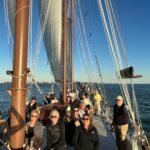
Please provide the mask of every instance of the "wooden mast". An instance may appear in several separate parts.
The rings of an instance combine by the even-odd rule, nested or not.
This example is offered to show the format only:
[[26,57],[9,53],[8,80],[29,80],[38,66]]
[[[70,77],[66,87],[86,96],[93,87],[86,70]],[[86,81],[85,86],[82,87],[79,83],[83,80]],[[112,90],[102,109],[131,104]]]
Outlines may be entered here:
[[71,0],[71,69],[72,67],[71,72],[71,91],[73,91],[74,87],[73,85],[74,81],[74,0]]
[[66,55],[67,49],[67,0],[63,0],[63,8],[64,6],[63,11],[64,9],[63,14],[64,18],[63,19],[63,100],[65,104],[67,103],[66,100],[66,92],[67,88],[66,79],[66,72],[67,68],[66,63],[66,57],[67,53]]
[[10,118],[11,116],[10,127],[11,125],[10,131],[11,135],[10,136],[10,147],[13,149],[22,149],[25,139],[25,113],[26,87],[27,60],[28,40],[28,30],[29,10],[29,0],[16,0],[16,4],[15,21],[15,29],[14,48],[13,68],[12,87],[12,94],[11,111]]

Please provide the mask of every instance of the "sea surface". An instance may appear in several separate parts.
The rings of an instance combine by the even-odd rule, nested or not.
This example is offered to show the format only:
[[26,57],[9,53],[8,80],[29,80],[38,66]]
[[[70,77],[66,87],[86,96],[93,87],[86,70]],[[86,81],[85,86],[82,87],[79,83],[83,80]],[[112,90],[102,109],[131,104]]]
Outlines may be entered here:
[[[137,84],[133,87],[135,87],[135,91],[137,99],[140,115],[143,127],[150,142],[150,84]],[[3,114],[3,116],[6,120],[8,116],[8,111],[10,107],[11,99],[6,90],[11,87],[11,84],[9,83],[0,83],[0,110]],[[113,106],[115,102],[115,97],[116,99],[117,95],[120,95],[120,89],[118,84],[105,84],[106,91],[108,98],[110,108],[111,107]],[[29,96],[36,96],[39,103],[43,104],[43,95],[40,95],[37,89],[33,86],[32,90],[32,94]],[[42,92],[48,93],[50,90],[52,85],[44,83],[43,84],[39,84],[39,87],[44,91]],[[55,85],[54,88],[57,89],[59,88]]]

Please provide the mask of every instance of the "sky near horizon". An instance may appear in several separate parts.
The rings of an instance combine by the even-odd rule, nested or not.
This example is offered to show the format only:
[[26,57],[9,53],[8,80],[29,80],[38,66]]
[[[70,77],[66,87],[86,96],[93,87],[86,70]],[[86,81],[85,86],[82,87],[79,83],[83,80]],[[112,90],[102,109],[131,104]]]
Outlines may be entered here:
[[[115,8],[119,19],[119,23],[121,30],[128,59],[129,64],[135,67],[135,74],[140,74],[144,77],[134,80],[135,83],[150,83],[150,23],[150,0],[112,0],[115,4]],[[87,28],[89,32],[88,35],[90,40],[89,44],[97,53],[101,68],[103,78],[105,83],[116,83],[117,81],[115,74],[115,70],[111,58],[107,42],[102,24],[101,17],[100,18],[96,0],[80,0],[82,4],[86,1],[86,5],[81,7],[83,8],[84,19]],[[11,81],[11,77],[5,74],[6,70],[12,70],[12,61],[10,55],[8,41],[6,26],[4,12],[4,3],[3,5],[4,0],[0,0],[0,82]],[[52,80],[50,70],[46,56],[46,53],[44,49],[44,44],[42,44],[38,65],[38,69],[36,75],[36,80],[42,82],[42,81],[47,82],[51,82]],[[75,53],[75,63],[74,61],[75,67],[75,80],[80,81],[87,81],[86,74],[82,69],[79,59],[78,53]],[[96,20],[94,21],[92,27],[89,23],[89,20],[85,20],[89,17]],[[33,37],[36,36],[36,29],[34,23],[33,24]],[[35,8],[35,12],[33,12],[33,15],[36,15],[38,7],[35,5],[33,11]],[[75,44],[74,49],[76,50],[78,46],[75,38]],[[36,23],[38,16],[33,17],[33,22],[35,21]],[[90,74],[94,76],[95,72],[91,69]],[[98,77],[93,80],[98,82]],[[37,0],[33,0],[34,4]],[[33,42],[33,48],[35,46]],[[90,17],[90,13],[92,14]],[[96,35],[94,38],[94,34]],[[75,36],[76,39],[76,33]]]

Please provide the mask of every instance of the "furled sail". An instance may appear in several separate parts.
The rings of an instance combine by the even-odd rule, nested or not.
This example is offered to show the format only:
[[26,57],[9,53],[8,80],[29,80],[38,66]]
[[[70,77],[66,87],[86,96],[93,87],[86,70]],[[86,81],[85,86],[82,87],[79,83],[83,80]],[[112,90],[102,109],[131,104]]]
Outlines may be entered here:
[[[39,0],[40,11],[41,19],[41,24],[42,22],[42,21],[45,16],[45,11],[43,11],[43,8],[47,8],[46,12],[46,16],[48,12],[48,16],[45,29],[45,30],[43,38],[44,38],[44,42],[47,55],[50,65],[52,71],[54,76],[55,81],[62,81],[63,77],[63,42],[62,44],[63,40],[63,1],[61,0]],[[67,66],[67,81],[70,81],[70,74],[71,70],[70,67]],[[67,51],[67,64],[71,65],[70,60],[70,55]],[[70,39],[69,37],[68,39]],[[68,47],[70,47],[69,45]],[[69,52],[69,49],[68,50]]]

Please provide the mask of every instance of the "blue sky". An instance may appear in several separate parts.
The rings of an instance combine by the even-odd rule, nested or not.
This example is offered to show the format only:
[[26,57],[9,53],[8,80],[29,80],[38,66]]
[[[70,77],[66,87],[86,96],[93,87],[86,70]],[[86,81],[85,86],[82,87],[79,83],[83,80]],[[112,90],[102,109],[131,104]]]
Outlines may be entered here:
[[[114,0],[116,8],[118,15],[120,26],[126,50],[129,64],[135,67],[135,73],[144,75],[143,77],[134,81],[137,83],[150,83],[150,68],[149,70],[150,62],[150,10],[149,8],[150,4],[150,0]],[[81,0],[81,4],[86,2],[86,5],[82,6],[83,10],[83,15],[86,26],[88,32],[87,34],[89,42],[90,47],[96,51],[98,58],[100,62],[101,69],[104,80],[104,82],[111,83],[116,82],[115,72],[113,64],[111,59],[109,50],[102,24],[101,17],[100,17],[96,1],[92,0]],[[0,60],[0,82],[11,81],[11,77],[5,74],[5,70],[12,70],[12,63],[11,58],[9,53],[9,49],[4,14],[3,0],[0,0]],[[50,82],[52,79],[50,73],[50,71],[43,43],[40,54],[38,65],[38,69],[36,73],[36,77],[37,81],[45,81]],[[82,70],[80,62],[78,53],[75,52],[75,79],[82,81],[88,80],[86,77],[86,73]],[[37,13],[38,9],[36,4],[33,9],[34,9],[33,16],[34,14],[33,21],[33,43],[32,47],[34,48],[34,38],[36,35],[38,21],[38,17]],[[95,76],[95,73],[91,67],[91,75]],[[75,50],[76,52],[77,46],[75,41]],[[99,79],[97,78],[94,80],[96,81]],[[33,1],[35,4],[36,0]],[[75,36],[76,39],[76,33]]]

